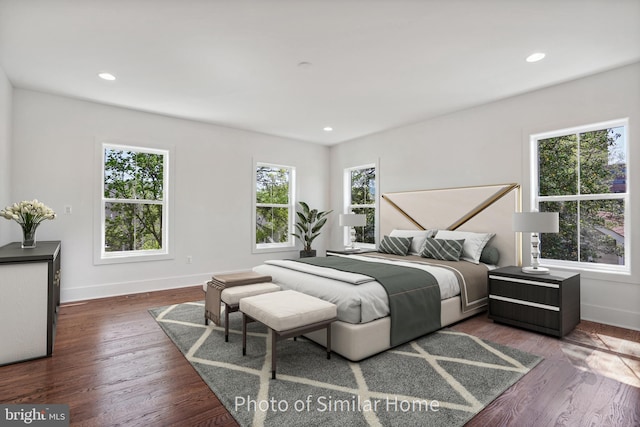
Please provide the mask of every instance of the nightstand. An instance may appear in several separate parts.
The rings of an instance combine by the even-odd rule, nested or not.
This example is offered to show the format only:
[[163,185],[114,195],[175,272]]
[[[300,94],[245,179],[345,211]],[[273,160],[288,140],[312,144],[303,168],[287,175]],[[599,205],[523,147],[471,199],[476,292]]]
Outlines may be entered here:
[[375,252],[378,252],[374,249],[359,248],[355,250],[339,249],[327,249],[326,251],[326,256],[337,255],[361,254]]
[[529,274],[521,272],[521,267],[510,266],[489,271],[489,318],[497,322],[519,327],[560,337],[564,336],[574,328],[580,321],[580,274],[552,270],[550,274],[540,275]]

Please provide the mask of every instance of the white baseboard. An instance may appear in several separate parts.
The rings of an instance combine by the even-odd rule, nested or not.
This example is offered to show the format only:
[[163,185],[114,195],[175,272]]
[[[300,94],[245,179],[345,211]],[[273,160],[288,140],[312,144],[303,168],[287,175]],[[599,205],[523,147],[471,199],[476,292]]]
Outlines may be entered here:
[[600,323],[640,331],[640,312],[635,312],[608,307],[586,304],[581,304],[581,319]]
[[193,286],[203,286],[215,274],[226,274],[249,270],[248,269],[243,270],[229,271],[182,276],[160,278],[138,281],[110,283],[83,287],[69,288],[65,288],[63,283],[61,291],[61,302],[64,303],[102,298],[148,292],[155,291],[188,287]]

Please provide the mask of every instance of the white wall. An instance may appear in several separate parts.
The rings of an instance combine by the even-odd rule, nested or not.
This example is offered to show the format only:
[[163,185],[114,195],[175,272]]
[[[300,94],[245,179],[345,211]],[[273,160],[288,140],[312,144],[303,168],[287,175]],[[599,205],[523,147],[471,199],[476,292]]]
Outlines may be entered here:
[[[17,200],[37,198],[58,212],[58,219],[44,222],[38,229],[38,240],[62,240],[62,300],[67,301],[177,287],[202,283],[213,274],[251,268],[268,258],[297,257],[297,251],[262,254],[251,254],[252,175],[253,161],[275,162],[297,167],[297,196],[322,210],[328,208],[327,174],[329,149],[323,146],[222,127],[81,101],[27,90],[15,89],[13,102],[14,128],[13,142],[12,197]],[[157,143],[175,146],[174,196],[175,260],[108,265],[93,265],[93,211],[96,194],[95,175],[100,173],[99,165],[94,164],[94,149],[97,136],[127,142]],[[12,240],[20,239],[19,227],[13,223]],[[324,251],[324,243],[321,237],[314,242],[314,248]],[[64,205],[72,205],[72,215],[64,214]],[[0,204],[10,203],[6,196],[0,193]],[[193,256],[193,264],[187,264],[186,256]]]
[[[344,168],[380,160],[380,193],[387,192],[517,182],[523,185],[524,210],[529,209],[528,148],[530,134],[625,117],[629,118],[630,168],[628,189],[631,193],[630,242],[634,243],[631,261],[631,276],[581,272],[581,286],[582,318],[640,330],[640,228],[634,225],[640,224],[640,171],[632,168],[640,162],[640,145],[637,138],[640,132],[640,63],[629,66],[429,120],[365,137],[332,147],[330,160],[331,174],[331,206],[335,211],[342,208],[342,172]],[[331,229],[331,246],[338,247],[342,244],[340,231]]]
[[[13,89],[3,70],[0,66],[0,208],[4,208],[9,202],[11,195],[11,183],[10,179],[11,163],[11,146],[12,112],[12,99]],[[0,246],[10,242],[9,231],[11,223],[3,218],[0,218]]]
[[[639,164],[640,146],[633,137],[639,135],[640,101],[640,63],[623,68],[355,140],[329,148],[274,137],[23,90],[12,91],[3,73],[0,77],[0,205],[36,196],[61,214],[55,221],[45,223],[38,229],[38,238],[63,240],[63,301],[146,291],[200,283],[212,273],[250,268],[268,258],[296,256],[294,252],[260,255],[251,254],[251,181],[252,159],[296,166],[298,174],[298,197],[319,208],[341,211],[343,168],[380,161],[380,192],[514,182],[523,183],[525,210],[528,206],[528,134],[629,116],[630,164]],[[93,247],[94,141],[99,136],[126,141],[157,142],[176,146],[176,258],[170,261],[94,266],[92,260]],[[640,330],[640,245],[635,245],[631,261],[632,275],[618,276],[582,272],[582,318]],[[640,174],[631,169],[629,187],[631,194],[631,225],[640,223]],[[341,246],[342,231],[333,217],[324,229],[330,240],[317,239],[316,249]],[[7,221],[0,223],[0,243],[19,239],[19,227]],[[631,242],[640,242],[640,228],[631,226]],[[64,205],[73,205],[73,215],[63,215]],[[193,264],[186,264],[186,255],[193,255]],[[13,114],[13,139],[10,145],[11,125]]]

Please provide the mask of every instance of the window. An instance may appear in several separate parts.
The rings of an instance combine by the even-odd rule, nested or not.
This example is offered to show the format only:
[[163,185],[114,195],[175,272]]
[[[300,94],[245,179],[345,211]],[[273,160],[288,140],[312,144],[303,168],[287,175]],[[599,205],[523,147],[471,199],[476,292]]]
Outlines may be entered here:
[[[363,227],[355,227],[356,235],[356,242],[362,247],[375,247],[376,242],[375,237],[377,187],[376,180],[376,165],[366,165],[362,166],[345,169],[345,213],[366,214],[366,225]],[[344,244],[350,244],[349,232],[345,229]]]
[[168,199],[169,151],[165,150],[104,143],[100,145],[102,164],[100,219],[100,259],[104,260],[125,258],[129,261],[147,258],[152,259],[168,255]]
[[294,246],[294,239],[292,231],[295,212],[294,199],[295,168],[286,166],[261,163],[257,163],[255,169],[254,226],[254,235],[255,249],[262,250],[290,248]]
[[531,136],[533,154],[532,175],[532,206],[542,212],[559,212],[560,224],[559,233],[546,233],[541,235],[541,258],[555,263],[599,270],[629,271],[629,251],[625,236],[629,236],[628,223],[629,195],[627,183],[628,164],[627,121],[623,120]]

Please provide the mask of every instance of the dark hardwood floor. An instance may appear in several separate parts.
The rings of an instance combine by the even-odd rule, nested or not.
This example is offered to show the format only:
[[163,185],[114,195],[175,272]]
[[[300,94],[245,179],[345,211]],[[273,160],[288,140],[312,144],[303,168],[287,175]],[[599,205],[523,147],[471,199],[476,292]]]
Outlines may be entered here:
[[575,330],[561,340],[556,338],[494,323],[483,314],[459,323],[453,329],[545,357],[543,361],[517,383],[500,396],[472,420],[467,426],[640,426],[640,332],[582,321]]
[[[194,287],[66,304],[61,307],[53,357],[0,367],[0,403],[64,403],[70,405],[71,425],[102,426],[153,426],[238,425],[148,313],[146,309],[169,304],[203,299],[202,288]],[[545,360],[469,422],[469,426],[555,426],[640,426],[640,333],[583,321],[574,332],[562,340],[493,323],[483,314],[454,325],[453,329],[543,356]]]

